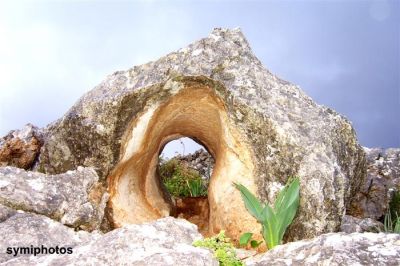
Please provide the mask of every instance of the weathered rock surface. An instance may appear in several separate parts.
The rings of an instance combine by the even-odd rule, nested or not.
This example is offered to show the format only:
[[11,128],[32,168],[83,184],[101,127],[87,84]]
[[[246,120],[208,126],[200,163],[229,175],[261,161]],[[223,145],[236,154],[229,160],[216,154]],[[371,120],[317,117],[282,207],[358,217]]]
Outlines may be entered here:
[[246,231],[259,232],[260,226],[246,211],[238,191],[232,186],[232,182],[242,183],[264,200],[272,201],[276,193],[285,183],[289,176],[298,175],[301,179],[301,199],[299,213],[289,230],[288,239],[299,239],[316,236],[322,233],[338,230],[349,198],[357,192],[365,173],[365,163],[364,152],[358,143],[350,122],[330,109],[316,104],[296,86],[278,78],[265,69],[253,53],[248,43],[240,30],[215,29],[209,36],[153,62],[124,71],[115,72],[94,89],[83,96],[70,110],[67,114],[44,130],[44,144],[41,150],[40,163],[36,168],[51,174],[60,173],[82,166],[95,168],[101,179],[109,183],[110,199],[108,206],[108,217],[115,226],[150,221],[170,214],[172,204],[155,171],[160,150],[168,141],[187,135],[205,146],[216,160],[209,188],[210,218],[209,228],[211,235],[224,229],[230,237],[237,239],[240,234]]
[[4,206],[0,204],[0,223],[6,220],[10,217],[14,215],[17,211],[8,207]]
[[[72,254],[39,254],[35,256],[19,253],[15,256],[6,252],[0,252],[0,264],[5,265],[185,265],[218,265],[211,252],[205,249],[192,247],[193,241],[202,237],[197,231],[196,226],[184,220],[169,217],[141,225],[128,225],[105,234],[97,232],[76,231],[44,216],[20,211],[14,213],[0,224],[0,234],[7,237],[0,238],[0,249],[4,251],[8,248],[27,247],[72,247]],[[245,259],[246,265],[393,265],[400,265],[400,234],[355,233],[351,234],[339,233],[331,233],[319,236],[313,239],[294,242],[278,246],[268,252]]]
[[339,233],[328,233],[310,240],[304,240],[281,245],[263,254],[245,260],[247,266],[258,265],[275,265],[279,266],[284,265],[372,265],[379,266],[400,265],[400,234],[395,234],[355,233],[351,234]]
[[384,226],[382,223],[370,218],[367,218],[361,219],[347,215],[346,214],[342,220],[340,231],[347,233],[362,232],[373,232],[377,233],[379,232],[383,232],[384,228]]
[[194,240],[201,238],[194,225],[184,220],[168,217],[151,223],[140,225],[129,225],[115,230],[106,234],[81,232],[77,232],[45,217],[36,215],[17,214],[0,224],[0,233],[8,233],[8,241],[0,240],[0,250],[5,250],[7,246],[48,246],[68,246],[73,248],[73,254],[59,254],[35,256],[14,256],[1,253],[0,262],[6,261],[5,265],[180,265],[184,266],[191,265],[205,266],[218,264],[208,250],[196,248],[191,245]]
[[39,129],[31,124],[27,124],[22,130],[14,130],[4,137],[0,139],[0,166],[13,166],[25,169],[30,169],[33,165],[39,153],[41,146],[41,134]]
[[394,191],[400,191],[400,148],[394,148],[385,149],[375,148],[364,148],[367,160],[367,173],[360,189],[352,201],[348,211],[348,214],[362,218],[380,219],[385,215]]
[[[15,210],[21,210],[47,216],[60,221],[64,224],[73,227],[88,230],[93,230],[99,228],[104,215],[104,210],[108,195],[104,190],[98,181],[98,177],[96,173],[93,169],[80,167],[75,171],[70,171],[63,174],[55,175],[47,175],[40,173],[27,171],[13,167],[0,167],[0,204]],[[8,210],[1,206],[0,211],[0,217],[7,217]]]
[[[42,245],[47,248],[66,247],[74,247],[79,243],[84,243],[89,240],[98,238],[98,234],[91,234],[85,231],[76,232],[72,229],[65,226],[47,217],[30,213],[26,213],[22,211],[14,211],[14,213],[4,221],[0,223],[0,233],[2,236],[0,239],[0,263],[8,262],[4,265],[34,265],[33,263],[29,263],[29,253],[23,254],[19,253],[14,257],[15,253],[9,254],[6,253],[7,248],[29,247],[42,247]],[[38,258],[44,254],[37,254]]]

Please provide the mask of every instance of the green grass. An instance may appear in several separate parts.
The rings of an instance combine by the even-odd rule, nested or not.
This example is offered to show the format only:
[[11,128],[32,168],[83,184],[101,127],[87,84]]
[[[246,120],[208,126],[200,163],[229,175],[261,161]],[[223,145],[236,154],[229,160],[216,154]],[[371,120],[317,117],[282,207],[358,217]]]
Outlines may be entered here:
[[400,234],[400,215],[399,217],[400,211],[400,192],[396,191],[398,192],[395,192],[390,203],[389,204],[389,208],[386,215],[385,214],[384,223],[384,231],[390,233],[396,233]]

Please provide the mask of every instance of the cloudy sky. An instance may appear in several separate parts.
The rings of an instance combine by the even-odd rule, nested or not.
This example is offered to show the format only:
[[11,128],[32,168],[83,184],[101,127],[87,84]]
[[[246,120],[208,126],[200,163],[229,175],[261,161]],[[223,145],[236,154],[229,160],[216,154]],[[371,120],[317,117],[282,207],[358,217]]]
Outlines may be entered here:
[[83,93],[91,89],[110,73],[155,59],[208,35],[214,27],[239,27],[243,30],[255,53],[270,71],[287,80],[298,85],[317,102],[333,108],[352,120],[362,146],[400,147],[400,27],[400,1],[178,1],[16,1],[0,1],[0,136],[29,122],[42,127],[63,115]]

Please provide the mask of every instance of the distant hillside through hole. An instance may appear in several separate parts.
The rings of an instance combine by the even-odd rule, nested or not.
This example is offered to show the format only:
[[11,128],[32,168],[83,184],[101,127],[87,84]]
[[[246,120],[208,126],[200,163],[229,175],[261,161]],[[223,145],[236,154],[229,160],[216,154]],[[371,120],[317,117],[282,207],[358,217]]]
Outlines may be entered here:
[[174,205],[174,210],[171,214],[176,217],[183,218],[197,225],[200,232],[208,232],[209,211],[208,192],[208,187],[214,166],[214,159],[207,151],[204,147],[188,137],[184,137],[179,139],[171,141],[164,147],[159,156],[158,171],[160,178]]

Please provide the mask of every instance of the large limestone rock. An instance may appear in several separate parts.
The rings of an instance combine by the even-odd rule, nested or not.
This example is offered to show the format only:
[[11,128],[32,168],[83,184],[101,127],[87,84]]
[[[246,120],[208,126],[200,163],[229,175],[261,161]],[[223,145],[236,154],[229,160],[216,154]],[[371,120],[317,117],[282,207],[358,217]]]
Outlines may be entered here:
[[[218,262],[214,259],[211,252],[204,249],[196,248],[191,245],[194,240],[201,238],[194,225],[186,221],[170,217],[146,224],[140,225],[129,225],[106,234],[96,233],[88,233],[83,231],[75,232],[59,223],[40,215],[17,213],[6,221],[0,224],[0,233],[3,235],[7,234],[7,238],[0,239],[0,263],[5,261],[5,265],[112,265],[170,265],[217,266]],[[26,254],[17,255],[2,253],[9,247],[31,247],[48,247],[72,247],[72,254],[40,254],[33,256]]]
[[232,182],[242,183],[264,200],[272,201],[276,193],[285,183],[289,176],[298,175],[301,180],[301,199],[299,213],[289,231],[288,239],[299,239],[316,236],[322,233],[338,230],[348,202],[357,191],[365,173],[364,153],[357,141],[351,124],[347,119],[328,108],[318,105],[299,88],[271,74],[254,55],[248,43],[240,30],[215,29],[209,36],[153,62],[110,75],[94,89],[86,94],[60,119],[44,129],[44,144],[41,150],[40,162],[36,169],[53,174],[64,172],[82,166],[95,168],[101,179],[109,185],[110,198],[107,214],[114,226],[150,221],[170,214],[172,202],[159,180],[156,170],[159,153],[167,142],[182,136],[188,136],[204,145],[216,161],[209,189],[210,218],[209,225],[210,235],[224,229],[233,240],[246,231],[259,232],[260,228],[256,221],[246,211],[238,191],[232,186]]
[[394,148],[384,149],[378,148],[364,148],[367,160],[367,173],[358,192],[354,197],[347,213],[362,218],[381,219],[386,213],[394,192],[400,192],[400,148]]
[[357,265],[392,266],[400,265],[400,234],[395,234],[355,233],[351,234],[339,233],[331,233],[322,235],[313,239],[294,242],[278,246],[264,254],[261,254],[245,260],[246,266],[252,266],[275,265],[279,266],[290,265],[330,265],[334,266],[345,265]]
[[21,210],[38,214],[41,214],[59,221],[68,226],[88,230],[99,229],[104,215],[104,210],[108,196],[101,184],[98,181],[98,177],[96,173],[93,169],[80,167],[75,171],[70,171],[63,174],[55,175],[47,175],[36,172],[30,172],[14,167],[0,167],[0,207],[0,221],[9,216],[10,210]]

